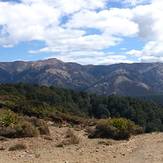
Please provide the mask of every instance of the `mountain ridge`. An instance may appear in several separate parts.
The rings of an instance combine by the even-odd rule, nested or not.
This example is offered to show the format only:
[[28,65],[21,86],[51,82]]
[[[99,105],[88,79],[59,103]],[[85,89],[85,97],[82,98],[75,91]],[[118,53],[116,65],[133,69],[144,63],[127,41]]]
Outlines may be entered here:
[[110,95],[112,94],[128,96],[137,96],[153,94],[162,93],[163,91],[163,63],[134,63],[132,64],[122,63],[110,65],[83,65],[73,62],[64,62],[54,58],[52,59],[43,60],[35,61],[24,61],[4,62],[0,62],[0,83],[17,83],[21,82],[51,86],[49,85],[83,91],[100,94],[101,95]]

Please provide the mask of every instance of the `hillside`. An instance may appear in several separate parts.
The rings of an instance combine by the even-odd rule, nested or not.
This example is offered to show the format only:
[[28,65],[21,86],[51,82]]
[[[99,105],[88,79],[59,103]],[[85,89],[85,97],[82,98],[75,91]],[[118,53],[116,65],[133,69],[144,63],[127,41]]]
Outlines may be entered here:
[[[59,116],[63,117],[62,113],[70,114],[74,116],[78,116],[86,118],[90,117],[91,118],[108,118],[121,117],[129,119],[144,128],[145,132],[159,131],[163,131],[163,107],[151,102],[144,101],[132,98],[127,97],[111,96],[99,96],[82,92],[77,92],[70,90],[53,87],[39,86],[36,85],[20,84],[13,85],[9,84],[0,84],[0,108],[8,108],[17,113],[29,116],[34,116],[40,118],[46,118],[48,117],[54,119],[58,119]],[[78,123],[77,119],[70,116],[69,120],[70,119],[74,119],[74,122]]]
[[137,98],[142,99],[148,101],[157,103],[158,104],[163,105],[163,95],[159,94],[161,95],[158,94],[156,95],[150,95],[141,97],[141,96]]
[[154,94],[163,93],[163,63],[142,63],[128,64],[102,65],[97,66],[91,65],[82,65],[75,63],[66,63],[56,59],[49,59],[47,60],[38,61],[32,62],[25,62],[21,61],[13,62],[0,62],[0,83],[16,83],[23,82],[35,84],[44,85],[50,86],[50,85],[73,89],[80,91],[85,91],[102,95],[110,95],[112,94],[130,96],[144,96]]
[[112,163],[117,162],[128,163],[132,162],[137,163],[161,163],[163,160],[162,154],[163,146],[163,134],[157,131],[163,131],[163,107],[154,103],[133,98],[116,96],[99,96],[82,92],[76,92],[72,90],[52,87],[25,84],[21,83],[19,84],[0,84],[0,162],[20,163],[25,162],[37,162],[44,163],[44,162],[55,163]]

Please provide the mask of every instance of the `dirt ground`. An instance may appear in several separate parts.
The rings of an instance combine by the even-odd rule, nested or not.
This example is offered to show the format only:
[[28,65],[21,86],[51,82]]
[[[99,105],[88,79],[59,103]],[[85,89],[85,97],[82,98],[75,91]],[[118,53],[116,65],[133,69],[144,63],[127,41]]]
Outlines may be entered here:
[[[103,139],[88,139],[86,134],[83,130],[79,131],[74,131],[76,135],[78,135],[80,139],[80,143],[76,145],[68,145],[61,147],[56,146],[65,139],[65,135],[68,128],[66,127],[60,128],[54,127],[50,127],[51,135],[52,140],[47,140],[47,137],[28,138],[22,139],[16,139],[4,141],[0,141],[0,163],[163,163],[163,133],[158,133],[146,134],[133,137],[128,141],[118,141]],[[13,146],[15,144],[23,144],[27,146],[27,149],[19,151],[8,151],[9,147]]]

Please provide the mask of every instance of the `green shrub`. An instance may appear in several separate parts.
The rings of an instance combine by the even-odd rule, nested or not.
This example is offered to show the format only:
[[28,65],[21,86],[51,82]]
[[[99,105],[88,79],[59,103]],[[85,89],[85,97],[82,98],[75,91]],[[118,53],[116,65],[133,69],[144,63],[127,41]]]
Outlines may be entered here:
[[38,136],[38,134],[42,134],[40,135],[47,134],[45,135],[49,134],[49,130],[47,125],[45,121],[35,118],[23,117],[19,116],[15,113],[9,110],[2,110],[0,113],[0,136],[3,136],[9,138],[16,138],[27,137],[31,137]]
[[128,138],[132,135],[139,134],[143,132],[143,129],[135,124],[135,123],[129,120],[122,118],[115,118],[111,119],[105,119],[99,120],[99,121],[96,126],[96,128],[91,134],[90,132],[89,138],[111,138],[119,140],[122,139],[130,139]]
[[3,126],[7,127],[8,126],[13,125],[18,123],[18,115],[13,112],[9,110],[1,110],[0,113],[0,125]]
[[3,126],[0,127],[0,135],[8,138],[17,138],[28,137],[32,137],[37,136],[39,132],[38,131],[32,124],[24,120],[19,121],[17,124],[16,124],[5,127]]

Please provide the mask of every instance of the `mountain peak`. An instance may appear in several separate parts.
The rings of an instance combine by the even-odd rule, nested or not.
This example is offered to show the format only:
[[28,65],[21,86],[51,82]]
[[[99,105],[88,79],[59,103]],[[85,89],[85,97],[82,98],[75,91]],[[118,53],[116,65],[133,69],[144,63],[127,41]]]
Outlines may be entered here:
[[86,91],[95,93],[103,95],[109,95],[115,92],[120,95],[131,96],[145,95],[154,93],[158,93],[163,92],[163,63],[142,63],[128,64],[102,65],[97,66],[93,65],[90,66],[86,65],[86,66],[75,63],[68,62],[68,63],[63,62],[55,58],[50,58],[50,59],[28,62],[23,61],[9,62],[0,62],[0,83],[16,83],[21,82],[30,83],[34,83],[42,85],[51,85],[78,90]]

